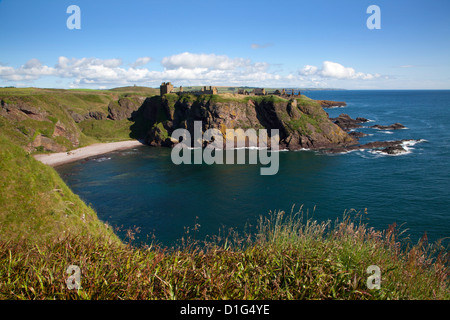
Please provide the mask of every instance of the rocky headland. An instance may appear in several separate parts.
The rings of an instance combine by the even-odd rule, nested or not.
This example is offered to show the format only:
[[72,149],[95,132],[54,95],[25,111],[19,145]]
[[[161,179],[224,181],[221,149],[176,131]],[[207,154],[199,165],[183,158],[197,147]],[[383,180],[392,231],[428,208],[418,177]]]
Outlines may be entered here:
[[201,121],[203,125],[202,130],[219,129],[225,137],[226,129],[268,129],[278,129],[280,138],[280,149],[296,150],[305,149],[317,150],[338,147],[347,147],[358,143],[357,141],[329,119],[327,114],[323,109],[320,103],[305,97],[286,99],[274,96],[243,96],[230,94],[226,95],[192,96],[187,95],[165,94],[167,95],[153,97],[148,99],[144,108],[143,113],[152,126],[146,138],[148,145],[173,147],[177,142],[170,137],[173,131],[180,128],[187,129],[193,136],[193,121]]
[[[244,97],[237,95],[216,95],[199,97],[171,94],[157,96],[147,99],[143,114],[152,126],[145,139],[146,143],[152,146],[159,146],[172,147],[179,142],[170,137],[174,130],[180,128],[187,129],[193,136],[193,121],[201,121],[203,125],[203,131],[213,128],[220,130],[225,137],[226,129],[278,129],[280,134],[280,149],[295,150],[309,149],[329,153],[341,153],[361,149],[369,149],[392,155],[407,152],[403,144],[412,140],[378,141],[361,144],[358,140],[368,134],[354,130],[363,127],[364,123],[371,121],[360,116],[353,120],[348,114],[342,114],[336,118],[331,118],[324,110],[324,105],[331,106],[344,105],[345,102],[314,100],[305,97],[286,99],[273,96],[256,97]],[[389,126],[373,125],[368,128],[383,130],[394,130],[406,128],[401,123],[395,123]]]
[[[302,95],[287,97],[272,95],[257,96],[226,93],[222,94],[206,94],[198,95],[186,93],[180,95],[175,93],[157,95],[148,89],[136,87],[94,92],[34,89],[14,94],[15,90],[6,90],[0,97],[0,118],[3,129],[11,139],[30,153],[57,153],[66,152],[97,143],[112,142],[132,139],[141,141],[150,146],[174,147],[179,141],[172,138],[173,131],[180,128],[187,129],[193,137],[194,121],[202,121],[202,132],[211,129],[219,129],[226,140],[226,129],[243,129],[236,137],[236,143],[243,139],[248,143],[244,132],[253,128],[257,133],[261,129],[279,129],[279,148],[290,150],[318,150],[331,153],[352,151],[358,149],[372,149],[390,154],[403,153],[405,140],[391,141],[378,141],[360,144],[359,140],[368,134],[357,130],[362,127],[383,130],[406,129],[402,124],[383,125],[377,124],[367,127],[369,120],[361,117],[353,119],[348,114],[342,114],[336,118],[330,118],[324,108],[343,107],[347,104],[341,101],[314,100]],[[203,146],[207,145],[211,141],[203,141]]]

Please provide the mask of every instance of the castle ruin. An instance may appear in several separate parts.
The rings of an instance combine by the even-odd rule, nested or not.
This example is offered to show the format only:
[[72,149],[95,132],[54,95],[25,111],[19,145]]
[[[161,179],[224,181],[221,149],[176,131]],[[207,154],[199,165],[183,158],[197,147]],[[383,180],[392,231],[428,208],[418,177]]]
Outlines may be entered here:
[[218,91],[216,87],[208,86],[210,87],[204,86],[199,90],[195,91],[184,91],[184,87],[180,86],[178,91],[174,92],[174,86],[169,82],[163,82],[160,86],[160,95],[162,96],[169,93],[175,93],[179,95],[187,94],[200,95],[205,95],[218,94]]
[[[219,93],[216,87],[208,86],[210,87],[204,86],[199,90],[191,91],[184,91],[184,87],[180,86],[177,92],[174,91],[174,86],[169,82],[163,82],[160,86],[160,95],[162,96],[169,93],[174,93],[180,95],[186,94],[199,95],[214,95]],[[265,95],[275,95],[286,98],[297,97],[301,96],[301,92],[299,90],[296,95],[294,89],[292,89],[290,94],[288,94],[285,89],[279,90],[278,89],[273,92],[269,92],[264,88],[254,88],[251,92],[241,88],[239,88],[237,94],[242,95],[267,96]]]
[[163,96],[165,94],[171,93],[173,91],[174,87],[171,83],[172,82],[163,82],[160,86],[160,95]]
[[298,97],[301,96],[301,92],[299,90],[296,94],[294,89],[291,90],[291,93],[287,93],[285,89],[280,90],[276,89],[275,91],[271,92],[268,91],[263,88],[255,88],[251,91],[248,91],[242,88],[239,88],[237,94],[242,95],[253,95],[257,96],[274,95],[286,98],[294,97]]

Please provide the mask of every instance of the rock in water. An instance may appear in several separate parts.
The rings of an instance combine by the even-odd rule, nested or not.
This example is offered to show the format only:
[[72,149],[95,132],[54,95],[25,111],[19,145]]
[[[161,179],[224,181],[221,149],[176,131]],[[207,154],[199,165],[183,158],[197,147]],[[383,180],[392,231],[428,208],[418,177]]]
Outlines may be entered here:
[[369,135],[362,132],[353,131],[349,133],[349,135],[357,139],[367,136]]
[[399,123],[395,123],[393,124],[388,126],[378,125],[371,126],[371,128],[373,128],[381,130],[394,130],[403,129],[407,128],[403,125]]
[[390,146],[382,150],[381,151],[390,155],[395,155],[407,152],[401,145],[397,145],[393,146]]
[[318,104],[319,102],[323,108],[332,108],[343,107],[347,105],[346,102],[341,101],[337,101],[321,100],[317,100]]
[[345,131],[349,131],[352,129],[363,127],[360,124],[360,123],[369,121],[367,119],[363,118],[352,119],[349,115],[345,114],[341,114],[336,118],[330,118],[330,120],[331,120],[342,129]]

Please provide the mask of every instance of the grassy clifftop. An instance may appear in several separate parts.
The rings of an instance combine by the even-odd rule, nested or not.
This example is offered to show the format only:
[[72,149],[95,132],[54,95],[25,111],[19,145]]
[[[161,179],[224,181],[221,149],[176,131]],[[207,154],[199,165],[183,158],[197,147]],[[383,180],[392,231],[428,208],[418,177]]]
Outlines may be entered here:
[[[281,134],[281,145],[290,149],[299,149],[304,148],[319,149],[330,145],[354,143],[353,139],[328,119],[327,115],[318,102],[302,95],[289,100],[278,96],[247,96],[228,93],[201,96],[168,94],[163,97],[158,96],[158,89],[142,87],[126,87],[107,90],[71,90],[28,88],[0,88],[0,127],[4,135],[30,153],[61,152],[99,142],[107,142],[146,138],[149,145],[165,144],[163,140],[173,129],[189,127],[193,119],[202,120],[206,126],[217,128],[241,129],[255,128],[279,129]],[[157,135],[162,131],[162,136]]]
[[[27,88],[0,88],[0,128],[3,134],[16,144],[21,146],[30,152],[55,152],[66,151],[98,142],[105,142],[125,140],[137,137],[130,135],[130,128],[134,123],[129,117],[131,112],[139,108],[146,97],[151,96],[157,93],[156,89],[141,87],[126,87],[107,90],[70,90]],[[114,112],[122,109],[128,111],[128,114],[123,114],[119,117]]]

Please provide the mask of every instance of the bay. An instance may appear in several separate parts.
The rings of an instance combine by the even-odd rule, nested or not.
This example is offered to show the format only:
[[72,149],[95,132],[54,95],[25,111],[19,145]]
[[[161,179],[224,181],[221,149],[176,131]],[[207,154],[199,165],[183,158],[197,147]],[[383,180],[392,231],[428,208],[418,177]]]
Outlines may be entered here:
[[[71,189],[96,210],[100,219],[121,230],[117,233],[124,238],[126,229],[139,227],[138,241],[149,243],[153,239],[168,247],[187,234],[187,227],[192,237],[195,224],[200,225],[194,236],[200,239],[231,227],[241,232],[247,227],[255,226],[259,217],[280,210],[296,212],[301,206],[305,216],[321,221],[341,219],[346,212],[352,215],[362,214],[370,227],[382,230],[395,222],[415,244],[426,231],[429,240],[434,241],[450,236],[450,129],[450,91],[444,90],[365,91],[361,90],[324,91],[303,92],[312,99],[347,101],[346,108],[325,109],[332,118],[344,112],[353,118],[362,117],[372,120],[359,130],[370,135],[360,139],[361,143],[379,140],[418,139],[420,143],[407,146],[408,153],[391,157],[367,150],[331,155],[310,151],[280,152],[279,172],[272,176],[260,176],[260,165],[174,165],[171,160],[170,149],[145,147],[116,152],[61,166],[56,169]],[[402,123],[408,129],[387,131],[368,128],[374,124],[389,125],[396,122]]]

